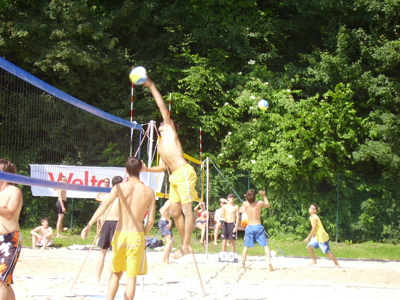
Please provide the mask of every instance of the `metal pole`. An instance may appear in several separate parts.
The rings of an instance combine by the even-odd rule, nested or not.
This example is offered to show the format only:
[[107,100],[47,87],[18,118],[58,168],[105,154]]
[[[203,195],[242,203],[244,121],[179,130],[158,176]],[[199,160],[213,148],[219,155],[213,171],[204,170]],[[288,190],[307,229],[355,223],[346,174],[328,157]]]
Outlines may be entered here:
[[156,122],[153,120],[151,120],[149,124],[150,128],[149,129],[150,133],[148,147],[148,159],[147,166],[150,167],[152,163],[153,143],[154,145],[154,134],[155,126]]
[[338,242],[338,233],[339,223],[338,225],[339,217],[339,207],[340,189],[340,173],[337,173],[337,198],[336,215],[336,242]]
[[[131,89],[130,106],[130,122],[133,122],[133,112],[134,94],[134,85],[132,81]],[[130,143],[130,157],[132,157],[133,141],[133,128],[131,128]],[[132,69],[134,69],[134,66],[132,66]]]

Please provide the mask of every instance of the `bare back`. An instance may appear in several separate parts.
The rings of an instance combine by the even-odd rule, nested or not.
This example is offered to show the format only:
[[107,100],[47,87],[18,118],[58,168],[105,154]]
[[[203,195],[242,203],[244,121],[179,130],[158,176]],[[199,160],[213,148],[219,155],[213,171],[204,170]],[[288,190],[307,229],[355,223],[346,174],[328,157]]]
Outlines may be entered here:
[[5,234],[20,230],[19,223],[18,221],[22,207],[23,200],[22,192],[16,187],[5,182],[0,190],[0,206],[1,210],[0,221],[0,234]]
[[173,172],[183,165],[187,164],[187,161],[184,159],[182,147],[177,134],[175,130],[171,126],[170,124],[166,123],[163,126],[163,130],[161,136],[162,136],[158,146],[158,150],[163,162],[168,166],[172,173]]
[[261,224],[261,219],[260,214],[261,216],[261,210],[263,206],[264,208],[264,202],[262,201],[258,201],[251,203],[247,202],[249,201],[244,201],[243,204],[243,206],[248,217],[248,225],[257,225]]
[[116,185],[115,187],[118,194],[119,202],[119,221],[116,230],[119,231],[144,232],[143,220],[147,209],[152,210],[155,203],[154,191],[135,178],[130,178],[128,182],[124,182]]
[[118,221],[119,219],[119,212],[120,214],[119,207],[119,198],[115,199],[108,209],[105,214],[105,220],[112,221]]

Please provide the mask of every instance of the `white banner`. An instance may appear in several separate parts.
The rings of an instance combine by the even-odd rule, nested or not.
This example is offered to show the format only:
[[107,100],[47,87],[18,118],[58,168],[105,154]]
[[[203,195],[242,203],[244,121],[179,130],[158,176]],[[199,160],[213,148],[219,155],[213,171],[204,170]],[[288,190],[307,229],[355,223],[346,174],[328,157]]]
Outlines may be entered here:
[[[82,166],[60,165],[48,165],[30,164],[31,173],[31,177],[46,180],[56,181],[59,182],[64,175],[67,179],[67,183],[79,185],[83,185],[97,187],[104,187],[103,182],[105,178],[109,178],[111,183],[113,176],[120,176],[126,180],[128,179],[128,175],[126,172],[125,168],[117,167],[102,167]],[[156,192],[160,192],[162,185],[164,173],[147,173],[140,173],[140,180]],[[31,188],[33,196],[41,196],[58,197],[57,189],[53,189],[32,185]],[[71,190],[67,190],[67,198],[95,198],[97,192],[88,192]]]

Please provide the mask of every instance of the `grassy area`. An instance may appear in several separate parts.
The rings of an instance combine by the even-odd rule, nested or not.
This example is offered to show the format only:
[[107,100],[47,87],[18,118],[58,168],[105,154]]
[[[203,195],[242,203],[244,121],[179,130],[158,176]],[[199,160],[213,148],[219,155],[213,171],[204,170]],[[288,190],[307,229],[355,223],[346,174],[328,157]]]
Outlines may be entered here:
[[[330,242],[331,250],[338,259],[360,259],[383,260],[400,260],[400,245],[375,243],[371,242],[356,244]],[[276,251],[277,255],[304,257],[308,256],[305,243],[301,241],[281,241],[269,239],[270,249]],[[79,245],[91,245],[95,236],[95,227],[93,227],[90,236],[85,240],[81,240],[79,230],[71,232],[66,232],[64,238],[54,238],[53,243],[53,247],[67,247],[74,244]],[[194,231],[192,237],[192,246],[195,253],[205,253],[205,247],[199,243],[199,234]],[[22,230],[23,242],[23,247],[31,247],[31,239],[30,230]],[[252,249],[250,249],[248,255],[264,255],[264,249],[257,245]],[[243,237],[241,233],[239,238],[236,242],[236,252],[240,254],[243,248]],[[221,240],[216,247],[210,243],[208,251],[211,253],[217,253],[221,251]],[[178,249],[180,246],[180,238],[175,238],[173,247]],[[325,255],[319,250],[315,250],[317,257],[325,257]],[[158,237],[158,230],[153,229],[151,236]],[[173,236],[178,237],[176,231]],[[227,250],[230,251],[230,246]]]

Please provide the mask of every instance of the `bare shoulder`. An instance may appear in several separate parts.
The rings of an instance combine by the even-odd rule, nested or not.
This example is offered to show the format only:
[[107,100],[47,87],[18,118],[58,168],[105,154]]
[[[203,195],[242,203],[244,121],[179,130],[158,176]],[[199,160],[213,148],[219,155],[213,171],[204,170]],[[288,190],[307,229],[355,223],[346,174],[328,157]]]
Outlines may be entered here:
[[151,187],[145,186],[144,187],[144,191],[145,189],[146,193],[150,193],[150,194],[154,195],[154,193],[153,189],[149,188]]
[[5,191],[4,194],[6,197],[6,198],[15,200],[19,201],[20,199],[22,202],[22,191],[17,187],[13,185],[9,185]]
[[10,193],[22,194],[21,190],[17,187],[13,185],[9,185],[8,190],[9,188]]
[[257,206],[264,207],[266,207],[265,203],[262,201],[257,201]]

